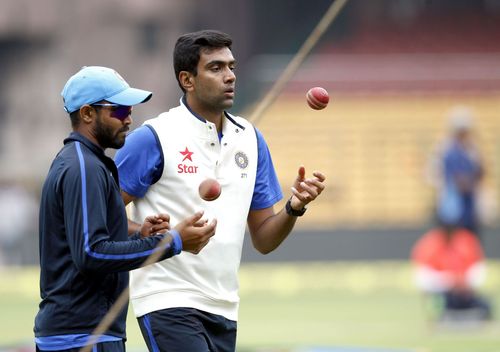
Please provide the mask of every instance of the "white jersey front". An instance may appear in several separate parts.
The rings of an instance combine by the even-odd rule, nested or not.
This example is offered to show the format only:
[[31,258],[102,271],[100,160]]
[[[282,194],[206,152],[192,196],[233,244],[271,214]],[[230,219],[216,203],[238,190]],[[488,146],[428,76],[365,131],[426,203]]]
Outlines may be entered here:
[[[239,267],[246,222],[255,186],[258,157],[258,146],[256,132],[252,125],[242,118],[226,114],[223,120],[222,137],[220,141],[215,124],[195,117],[184,104],[145,122],[156,132],[163,154],[164,166],[161,178],[150,187],[143,198],[138,198],[132,205],[132,220],[141,223],[148,214],[165,213],[170,214],[172,227],[198,210],[204,210],[206,219],[217,218],[216,233],[205,248],[197,255],[186,252],[150,266],[132,271],[130,285],[132,303],[136,315],[141,316],[150,312],[173,307],[191,307],[223,316],[232,320],[237,320],[239,299],[237,274]],[[217,178],[223,189],[219,198],[210,202],[202,200],[198,193],[198,185],[207,178]]]

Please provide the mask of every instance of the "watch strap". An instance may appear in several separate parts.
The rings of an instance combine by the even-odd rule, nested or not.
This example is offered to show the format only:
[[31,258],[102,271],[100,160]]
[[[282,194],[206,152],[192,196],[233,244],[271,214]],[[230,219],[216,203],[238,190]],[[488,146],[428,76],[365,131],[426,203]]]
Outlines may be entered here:
[[287,214],[291,216],[299,217],[303,215],[307,209],[306,207],[301,208],[303,209],[297,210],[293,209],[291,206],[291,199],[290,199],[286,202],[285,209]]

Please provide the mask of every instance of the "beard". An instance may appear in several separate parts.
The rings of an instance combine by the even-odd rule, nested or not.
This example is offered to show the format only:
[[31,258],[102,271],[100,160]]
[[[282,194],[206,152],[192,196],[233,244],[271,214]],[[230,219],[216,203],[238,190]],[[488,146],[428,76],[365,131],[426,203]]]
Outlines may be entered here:
[[98,117],[93,131],[94,135],[98,142],[100,146],[104,149],[108,148],[119,149],[123,146],[125,142],[126,132],[128,131],[128,127],[126,126],[118,130],[114,130],[109,126],[105,125],[100,117]]
[[[197,99],[200,104],[204,109],[212,111],[222,111],[230,109],[234,103],[234,98],[228,98],[221,94],[221,95],[206,94],[205,90],[202,94],[197,95]],[[208,92],[212,92],[211,91],[207,89]]]

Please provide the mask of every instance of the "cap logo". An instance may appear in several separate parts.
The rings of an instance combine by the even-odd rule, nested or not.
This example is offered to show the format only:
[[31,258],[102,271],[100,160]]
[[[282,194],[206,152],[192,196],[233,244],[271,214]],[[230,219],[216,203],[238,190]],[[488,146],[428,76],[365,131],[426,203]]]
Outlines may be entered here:
[[113,70],[113,73],[121,80],[126,83],[126,81],[124,79],[117,71]]

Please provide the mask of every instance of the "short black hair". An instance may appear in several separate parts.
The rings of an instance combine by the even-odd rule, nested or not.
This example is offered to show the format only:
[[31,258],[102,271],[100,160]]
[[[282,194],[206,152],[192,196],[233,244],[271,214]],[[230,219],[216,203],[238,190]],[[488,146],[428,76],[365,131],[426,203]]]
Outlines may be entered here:
[[80,113],[80,109],[77,110],[69,114],[70,120],[71,120],[71,124],[73,128],[77,128],[79,126],[80,122],[80,118],[79,113]]
[[179,80],[179,73],[182,71],[186,71],[191,73],[196,76],[197,74],[197,67],[200,57],[201,50],[206,48],[211,49],[228,47],[227,48],[231,49],[232,41],[231,37],[227,34],[216,30],[201,30],[203,31],[194,32],[185,34],[179,37],[175,45],[173,56],[174,70],[178,83],[183,92],[185,91]]

